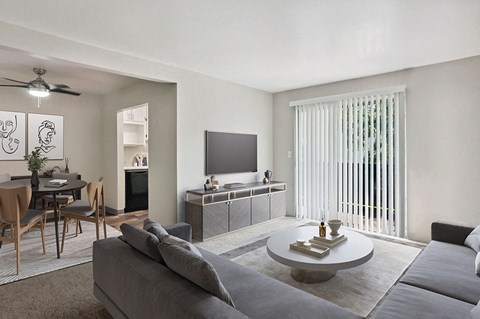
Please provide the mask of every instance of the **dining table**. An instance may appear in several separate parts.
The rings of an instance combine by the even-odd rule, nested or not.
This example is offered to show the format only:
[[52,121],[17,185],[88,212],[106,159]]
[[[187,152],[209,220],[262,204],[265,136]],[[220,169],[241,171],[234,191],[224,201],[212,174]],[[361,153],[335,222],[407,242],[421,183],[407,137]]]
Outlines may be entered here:
[[[38,187],[32,187],[32,199],[48,194],[52,195],[53,201],[54,220],[56,241],[57,258],[60,259],[59,233],[58,230],[58,220],[59,212],[58,212],[56,196],[62,193],[67,193],[82,189],[87,185],[87,182],[77,179],[72,180],[68,180],[67,183],[59,187],[56,186],[54,187],[49,186],[48,183],[53,178],[40,178]],[[8,189],[21,187],[26,186],[31,186],[31,179],[16,179],[6,182],[0,183],[0,188],[4,188]]]

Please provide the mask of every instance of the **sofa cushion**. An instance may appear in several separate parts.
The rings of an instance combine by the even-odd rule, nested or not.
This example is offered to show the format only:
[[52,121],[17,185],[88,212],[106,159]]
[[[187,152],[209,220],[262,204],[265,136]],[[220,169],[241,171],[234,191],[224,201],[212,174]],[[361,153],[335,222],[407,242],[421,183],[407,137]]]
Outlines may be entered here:
[[480,319],[480,300],[479,303],[471,310],[472,318],[475,319]]
[[274,319],[282,318],[283,319],[291,318],[314,319],[322,318],[337,319],[356,319],[363,318],[327,301],[314,296],[274,279],[233,262],[202,249],[199,249],[204,257],[214,266],[222,282],[232,297],[235,301],[236,309],[251,318]]
[[230,318],[243,319],[247,317],[215,296],[174,272],[165,265],[159,263],[117,238],[108,238],[93,242],[93,275],[95,286],[94,293],[103,303],[109,299],[108,305],[115,307],[128,318],[164,318],[187,319],[225,319]]
[[464,244],[468,247],[472,248],[474,250],[478,253],[480,250],[480,225],[479,225],[469,234],[465,240],[465,242]]
[[431,241],[429,244],[415,261],[407,272],[400,280],[400,282],[422,288],[473,304],[477,304],[480,299],[480,278],[476,276],[474,267],[476,254],[472,249],[464,246],[435,241]]
[[480,252],[478,252],[475,259],[475,274],[478,276],[480,276]]
[[171,235],[167,235],[167,236],[162,237],[161,242],[172,245],[176,245],[192,252],[201,257],[202,255],[198,249],[191,243],[177,237]]
[[216,296],[220,299],[233,307],[235,307],[234,303],[227,290],[226,290],[214,268],[207,260],[191,251],[185,249],[177,245],[168,244],[164,242],[160,242],[158,248],[168,267],[175,272]]
[[373,313],[372,319],[401,319],[410,318],[437,319],[470,318],[470,312],[473,307],[471,304],[420,288],[404,284],[398,283],[390,292],[388,296],[383,300],[378,308]]
[[140,228],[124,223],[119,227],[123,235],[123,240],[136,249],[153,259],[159,262],[164,262],[159,252],[157,247],[160,242],[158,238],[155,235]]
[[163,237],[170,235],[169,234],[162,225],[154,221],[149,218],[148,218],[144,220],[144,225],[143,229],[155,235],[161,241]]

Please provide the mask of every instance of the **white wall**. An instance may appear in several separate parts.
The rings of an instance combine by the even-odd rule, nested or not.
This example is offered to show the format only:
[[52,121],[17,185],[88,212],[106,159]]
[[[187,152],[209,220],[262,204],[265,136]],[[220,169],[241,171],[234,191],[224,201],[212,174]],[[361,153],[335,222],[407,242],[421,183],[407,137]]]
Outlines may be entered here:
[[[166,176],[149,176],[154,186],[166,183],[176,190],[175,195],[179,210],[178,217],[181,221],[183,214],[183,204],[182,199],[186,189],[203,187],[204,179],[203,129],[244,132],[257,132],[261,151],[259,161],[259,174],[230,175],[227,177],[219,176],[220,183],[239,181],[243,182],[260,180],[262,170],[273,167],[272,114],[272,94],[238,85],[152,61],[145,60],[27,29],[0,21],[0,43],[6,47],[33,53],[37,55],[65,60],[89,67],[148,80],[160,80],[177,83],[177,139],[169,139],[169,143],[178,144],[176,156],[178,165],[169,167],[170,171],[175,173],[178,178],[176,185]],[[177,221],[177,209],[161,210],[164,204],[161,198],[154,196],[149,204],[152,211],[156,210],[164,216],[161,223],[172,223]],[[152,137],[152,126],[162,130],[168,127],[160,116],[153,114],[149,110],[149,137]],[[153,144],[149,142],[149,172],[155,165],[161,165],[161,159],[151,155],[155,153]],[[105,173],[106,180],[112,178],[108,183],[114,183],[118,178]],[[110,142],[114,140],[110,135],[106,140]],[[104,149],[112,146],[104,143]],[[110,158],[104,158],[105,162],[113,160]],[[105,135],[111,134],[109,128]]]
[[289,101],[406,84],[407,88],[407,190],[408,230],[409,238],[425,242],[430,239],[430,223],[435,220],[442,220],[465,223],[474,226],[480,224],[480,197],[478,193],[480,186],[480,123],[480,57],[477,57],[369,77],[306,88],[274,94],[274,169],[279,179],[287,181],[291,191],[287,195],[288,212],[294,214],[294,158],[287,159],[287,151],[294,151],[294,110],[289,107]]
[[272,104],[272,94],[204,76],[195,74],[187,82],[178,82],[178,182],[179,220],[184,220],[184,195],[186,190],[202,188],[207,177],[205,173],[205,130],[227,132],[257,134],[258,163],[258,173],[227,174],[215,175],[220,185],[235,182],[253,182],[262,180],[264,171],[273,167]]
[[[102,100],[100,96],[84,94],[78,97],[69,95],[52,93],[47,97],[42,99],[41,107],[37,108],[37,100],[22,89],[14,88],[2,88],[0,92],[0,111],[16,111],[20,112],[59,115],[64,115],[64,156],[70,158],[69,166],[70,172],[79,172],[84,180],[98,179],[102,171],[102,149],[101,110]],[[25,161],[0,161],[0,173],[7,172],[11,175],[30,175]],[[46,170],[50,169],[54,166],[59,166],[62,170],[66,167],[64,160],[48,160]]]

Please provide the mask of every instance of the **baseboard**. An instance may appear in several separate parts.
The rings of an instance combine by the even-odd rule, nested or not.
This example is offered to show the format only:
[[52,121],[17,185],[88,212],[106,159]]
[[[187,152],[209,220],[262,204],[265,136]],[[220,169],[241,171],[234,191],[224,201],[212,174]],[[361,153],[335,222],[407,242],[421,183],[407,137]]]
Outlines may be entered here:
[[105,205],[107,214],[113,215],[117,215],[125,213],[123,209],[119,210],[117,210],[113,208],[106,206]]

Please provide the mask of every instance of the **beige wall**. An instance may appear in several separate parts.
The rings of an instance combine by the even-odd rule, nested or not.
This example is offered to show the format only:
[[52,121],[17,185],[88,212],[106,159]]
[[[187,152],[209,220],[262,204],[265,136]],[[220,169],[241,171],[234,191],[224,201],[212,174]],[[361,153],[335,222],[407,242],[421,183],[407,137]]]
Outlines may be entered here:
[[[102,172],[102,145],[101,112],[102,100],[100,96],[84,94],[78,97],[62,94],[52,93],[49,97],[43,98],[39,109],[35,98],[29,95],[25,90],[13,88],[2,88],[1,93],[0,111],[16,111],[20,112],[59,115],[64,115],[64,156],[70,158],[69,167],[71,172],[79,172],[84,180],[98,179]],[[0,161],[0,173],[7,172],[12,175],[29,175],[25,161]],[[58,165],[63,170],[65,166],[64,160],[49,160],[47,164],[46,170]]]
[[430,223],[435,220],[444,220],[476,225],[480,224],[480,197],[478,193],[480,186],[480,171],[477,166],[480,161],[480,56],[466,59],[353,80],[306,88],[274,94],[274,169],[279,179],[287,181],[291,190],[288,194],[288,212],[294,214],[294,159],[287,158],[287,151],[294,151],[294,110],[289,107],[289,101],[406,84],[407,104],[407,190],[408,232],[409,238],[425,242],[430,239]]
[[184,195],[186,190],[202,188],[205,181],[209,176],[205,176],[205,130],[227,132],[257,134],[258,164],[258,173],[221,174],[215,176],[220,184],[236,182],[253,182],[262,180],[264,171],[273,167],[272,104],[272,94],[204,76],[197,74],[192,74],[188,81],[178,83],[178,188],[179,220],[184,220]]
[[126,108],[146,103],[149,105],[149,159],[153,164],[149,166],[149,213],[151,217],[162,223],[169,224],[175,222],[176,214],[176,118],[176,86],[172,84],[166,84],[147,81],[140,81],[139,83],[105,96],[105,105],[103,109],[103,142],[104,148],[103,157],[106,159],[102,168],[106,178],[106,189],[110,189],[110,194],[106,202],[109,207],[119,210],[124,209],[124,165],[123,158],[118,158],[118,152],[123,149],[123,137],[117,134],[117,117],[120,125],[123,125],[123,117],[119,111]]
[[[170,145],[178,145],[176,155],[176,164],[164,168],[169,172],[150,175],[150,194],[158,192],[155,187],[166,184],[171,186],[173,199],[177,204],[175,208],[165,207],[161,197],[151,196],[150,211],[162,216],[161,223],[172,223],[183,218],[183,197],[186,189],[202,187],[205,178],[204,171],[204,141],[203,134],[205,129],[237,132],[257,132],[259,141],[259,174],[238,174],[219,177],[221,183],[240,181],[242,182],[260,180],[262,170],[273,168],[272,105],[272,94],[163,64],[138,58],[19,27],[0,21],[0,43],[6,47],[33,53],[37,55],[65,60],[93,68],[148,80],[160,80],[177,83],[177,105],[176,134],[169,133],[162,137]],[[152,106],[149,101],[149,139],[155,132],[162,133],[172,126],[160,115],[156,115],[150,110]],[[173,156],[149,142],[149,171],[156,165],[162,166],[162,157]],[[107,143],[116,143],[112,131],[112,125],[110,122],[104,129],[104,140],[109,141],[102,146],[107,150],[113,146]],[[105,171],[106,178],[111,183],[116,183],[118,178]],[[115,159],[104,157],[104,168]],[[111,103],[106,113],[113,114],[114,107]],[[171,178],[172,174],[177,177],[176,187]],[[143,102],[139,101],[134,103],[122,103],[132,106]],[[115,155],[110,150],[108,154]],[[171,136],[178,138],[167,138]],[[157,152],[157,156],[152,155]]]

